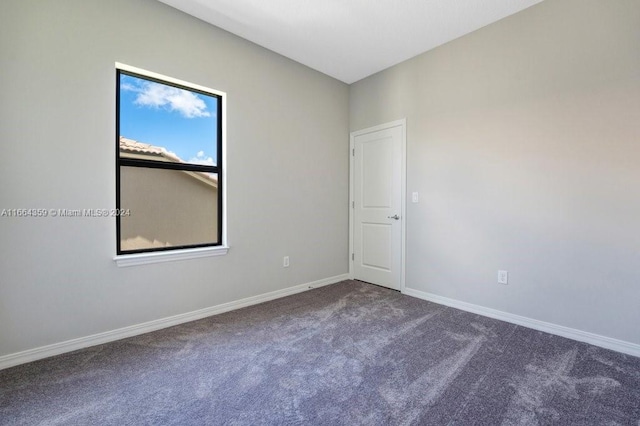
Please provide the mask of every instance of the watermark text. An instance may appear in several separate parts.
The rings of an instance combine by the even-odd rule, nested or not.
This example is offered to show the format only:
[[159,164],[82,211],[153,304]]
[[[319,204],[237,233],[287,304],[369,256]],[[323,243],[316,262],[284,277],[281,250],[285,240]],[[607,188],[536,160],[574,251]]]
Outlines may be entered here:
[[56,208],[12,208],[6,209],[0,209],[0,217],[5,218],[23,218],[27,217],[32,218],[61,217],[88,217],[92,218],[101,217],[127,217],[132,215],[130,209],[118,209],[90,208],[78,209]]

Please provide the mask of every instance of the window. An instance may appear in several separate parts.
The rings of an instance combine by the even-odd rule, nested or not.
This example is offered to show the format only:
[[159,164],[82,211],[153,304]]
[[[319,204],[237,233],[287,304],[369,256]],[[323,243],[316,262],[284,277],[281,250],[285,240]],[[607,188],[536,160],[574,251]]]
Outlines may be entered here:
[[223,93],[199,86],[117,63],[116,76],[116,207],[117,255],[119,255],[221,246],[223,242],[223,154]]

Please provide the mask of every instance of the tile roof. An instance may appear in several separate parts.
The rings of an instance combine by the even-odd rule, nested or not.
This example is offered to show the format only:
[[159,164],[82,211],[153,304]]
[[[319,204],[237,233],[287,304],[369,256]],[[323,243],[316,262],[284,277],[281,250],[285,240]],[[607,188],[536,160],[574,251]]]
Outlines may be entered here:
[[171,162],[182,163],[186,163],[175,154],[167,150],[163,147],[160,147],[145,143],[140,142],[120,136],[119,141],[119,148],[121,153],[127,153],[148,155],[162,158]]
[[[141,142],[121,136],[119,138],[119,151],[124,158],[131,157],[152,157],[148,160],[190,164],[179,157],[174,153],[169,151],[165,148]],[[217,187],[218,181],[217,174],[194,171],[186,171],[184,172],[200,180]]]

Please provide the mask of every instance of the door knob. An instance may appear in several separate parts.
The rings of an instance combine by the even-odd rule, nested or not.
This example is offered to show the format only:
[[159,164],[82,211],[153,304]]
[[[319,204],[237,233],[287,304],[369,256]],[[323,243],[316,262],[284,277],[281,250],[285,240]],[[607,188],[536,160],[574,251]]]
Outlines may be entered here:
[[393,216],[388,216],[389,219],[399,220],[400,218],[397,214]]

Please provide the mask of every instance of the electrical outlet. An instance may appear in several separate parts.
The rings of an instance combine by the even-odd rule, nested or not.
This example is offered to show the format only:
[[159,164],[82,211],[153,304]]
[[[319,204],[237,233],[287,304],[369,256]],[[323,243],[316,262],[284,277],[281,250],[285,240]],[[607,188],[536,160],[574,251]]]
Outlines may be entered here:
[[283,261],[283,267],[285,268],[289,267],[290,262],[289,261],[289,256],[284,256]]
[[498,283],[501,284],[507,285],[508,283],[508,271],[503,270],[499,270],[498,273]]

